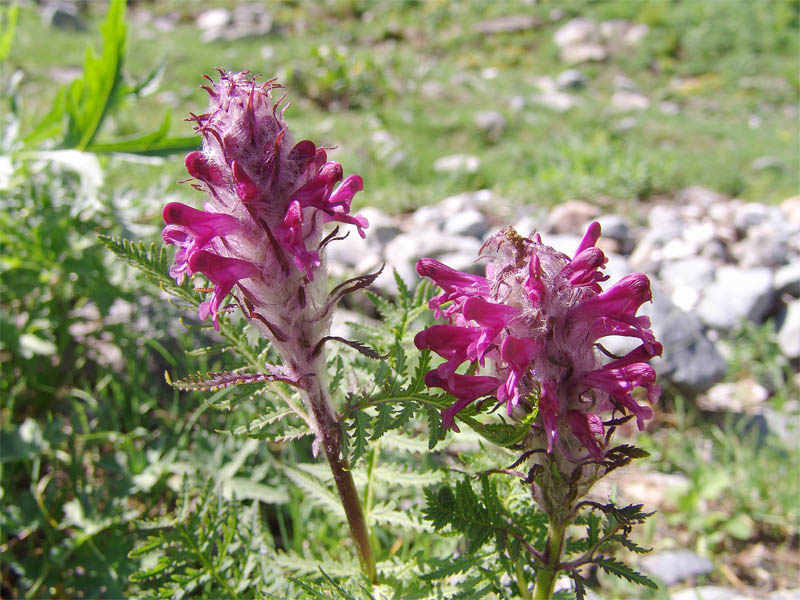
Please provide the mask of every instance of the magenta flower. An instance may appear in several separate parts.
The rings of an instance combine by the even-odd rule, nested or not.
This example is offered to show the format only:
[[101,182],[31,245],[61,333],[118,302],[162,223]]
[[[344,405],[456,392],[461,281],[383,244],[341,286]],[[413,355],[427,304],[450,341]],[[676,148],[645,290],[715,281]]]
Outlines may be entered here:
[[192,117],[203,138],[203,150],[188,154],[185,162],[188,172],[197,182],[194,186],[208,194],[208,202],[202,211],[174,201],[164,208],[164,241],[179,247],[170,274],[181,284],[186,274],[203,273],[215,286],[212,299],[200,306],[200,318],[211,316],[216,329],[223,301],[232,293],[239,307],[253,307],[247,315],[261,323],[275,324],[272,334],[279,330],[280,312],[287,308],[287,293],[305,286],[321,273],[324,224],[333,221],[355,225],[362,238],[368,225],[366,218],[349,215],[351,199],[363,186],[361,178],[355,174],[344,179],[341,164],[327,161],[326,151],[307,140],[293,144],[279,107],[283,98],[273,102],[271,92],[280,87],[272,80],[261,84],[247,74],[221,71],[220,81],[205,88],[211,98],[208,112]]
[[[661,391],[655,383],[655,371],[647,362],[663,350],[651,332],[649,318],[635,315],[642,304],[651,299],[649,279],[641,273],[630,274],[603,292],[601,285],[607,278],[601,271],[607,259],[595,245],[600,235],[600,225],[594,222],[588,229],[573,259],[543,244],[539,236],[524,239],[509,227],[487,240],[480,257],[489,259],[484,277],[458,272],[432,259],[421,259],[416,266],[420,275],[430,277],[444,292],[428,303],[437,316],[445,316],[451,324],[433,326],[415,336],[416,347],[430,349],[446,360],[426,377],[427,385],[442,388],[457,399],[443,414],[444,427],[457,429],[454,418],[459,411],[484,396],[504,405],[509,416],[520,418],[534,409],[538,411],[532,434],[549,454],[558,446],[576,462],[589,458],[600,462],[604,458],[605,428],[601,413],[634,414],[640,429],[653,414],[651,407],[634,399],[634,388],[644,388],[649,402],[654,403]],[[624,356],[603,364],[597,348],[599,339],[611,335],[638,338],[642,344]],[[461,365],[478,363],[480,372],[471,376],[456,371]]]
[[344,179],[341,164],[327,161],[326,151],[308,140],[293,144],[279,106],[284,98],[274,102],[270,93],[279,87],[273,80],[260,84],[247,73],[220,72],[220,81],[205,88],[211,98],[208,112],[192,118],[203,139],[202,151],[189,153],[184,162],[197,187],[209,197],[202,211],[177,202],[165,205],[163,240],[178,247],[170,273],[180,285],[188,274],[202,273],[213,284],[212,297],[199,305],[200,319],[211,317],[214,327],[219,330],[219,315],[226,310],[240,309],[245,317],[270,343],[280,358],[281,365],[263,365],[263,373],[230,372],[210,373],[203,383],[211,389],[242,383],[280,381],[294,386],[303,400],[303,407],[287,399],[289,407],[315,433],[314,453],[325,452],[365,574],[375,583],[377,574],[367,526],[347,459],[343,456],[339,418],[331,399],[324,346],[327,341],[340,341],[362,349],[364,345],[328,335],[334,308],[344,295],[371,284],[379,273],[353,278],[327,292],[324,248],[339,238],[336,227],[323,236],[325,224],[335,222],[355,226],[362,239],[369,224],[364,217],[349,215],[352,197],[363,188],[362,178],[355,174]]

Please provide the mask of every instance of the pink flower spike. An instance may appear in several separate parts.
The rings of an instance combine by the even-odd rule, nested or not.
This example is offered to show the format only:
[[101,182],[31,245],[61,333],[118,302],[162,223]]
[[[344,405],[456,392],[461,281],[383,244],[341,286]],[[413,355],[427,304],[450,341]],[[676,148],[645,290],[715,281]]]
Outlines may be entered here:
[[604,432],[604,426],[601,418],[594,414],[572,410],[567,412],[566,418],[572,432],[575,436],[586,448],[595,460],[600,461],[604,458],[603,448],[598,441],[596,436],[603,436]]
[[539,349],[536,341],[526,338],[508,336],[503,341],[500,348],[500,356],[508,365],[509,373],[505,383],[498,388],[498,401],[506,403],[507,413],[511,415],[513,407],[519,403],[519,383],[534,355]]
[[547,452],[551,453],[554,445],[558,438],[558,424],[559,404],[557,396],[557,390],[558,384],[554,381],[546,380],[541,382],[541,392],[538,404],[538,409],[544,428],[547,445]]
[[191,152],[186,156],[185,163],[187,170],[192,177],[198,179],[211,186],[218,186],[225,184],[225,179],[221,168],[218,167],[208,160],[206,156],[201,152]]
[[192,272],[202,272],[215,286],[213,300],[202,303],[199,308],[200,319],[205,319],[208,315],[212,316],[215,329],[219,330],[218,317],[219,306],[223,300],[240,280],[258,275],[258,270],[252,263],[239,259],[227,257],[222,257],[207,251],[198,251],[189,258],[189,267]]
[[232,234],[243,230],[241,224],[233,217],[227,214],[211,213],[193,208],[187,205],[176,202],[170,202],[164,208],[162,214],[166,225],[162,232],[162,237],[166,243],[175,245],[179,248],[169,273],[181,286],[185,274],[193,274],[188,265],[189,260],[194,253],[207,247],[214,237]]
[[601,225],[597,222],[592,222],[588,228],[581,241],[575,254],[575,258],[585,250],[590,247],[594,247],[601,235]]
[[582,383],[591,388],[597,388],[606,392],[623,407],[636,416],[638,429],[644,429],[644,421],[653,417],[653,412],[650,407],[638,404],[631,393],[636,387],[642,387],[647,390],[648,400],[652,403],[656,401],[660,392],[660,387],[655,384],[655,370],[648,363],[638,363],[624,364],[618,367],[613,366],[614,362],[588,374],[583,378]]
[[459,365],[467,360],[477,360],[476,356],[471,358],[468,350],[474,343],[480,333],[478,329],[463,328],[451,325],[442,324],[432,326],[416,335],[414,341],[417,348],[422,349],[428,348],[448,360],[437,368],[439,375],[445,378],[453,374]]
[[588,286],[598,293],[602,292],[599,283],[610,278],[597,270],[603,268],[608,261],[604,254],[600,249],[594,247],[590,247],[580,253],[567,265],[561,271],[561,275],[567,278],[573,286]]
[[[458,311],[465,298],[473,296],[488,296],[490,292],[488,280],[479,276],[461,272],[451,268],[436,260],[428,258],[422,258],[417,263],[417,271],[420,276],[431,278],[444,292],[440,295],[432,298],[429,302],[429,306],[434,312],[434,316],[438,318],[444,315],[449,316]],[[441,306],[449,301],[454,301],[453,305],[442,311]]]
[[275,236],[283,248],[293,256],[297,269],[305,271],[309,281],[313,280],[313,269],[321,264],[321,259],[317,252],[306,248],[303,235],[303,210],[299,202],[294,199],[287,209],[284,221],[276,228]]
[[643,303],[650,301],[652,297],[649,280],[643,273],[632,273],[624,277],[608,290],[596,296],[589,298],[575,308],[581,313],[582,318],[615,317],[622,315],[633,317]]
[[494,393],[501,382],[496,378],[487,376],[474,376],[454,374],[446,378],[441,377],[436,371],[429,371],[425,377],[425,382],[428,387],[440,387],[458,399],[449,409],[442,410],[443,426],[446,429],[452,428],[455,432],[459,430],[454,421],[454,416],[464,408],[479,398]]

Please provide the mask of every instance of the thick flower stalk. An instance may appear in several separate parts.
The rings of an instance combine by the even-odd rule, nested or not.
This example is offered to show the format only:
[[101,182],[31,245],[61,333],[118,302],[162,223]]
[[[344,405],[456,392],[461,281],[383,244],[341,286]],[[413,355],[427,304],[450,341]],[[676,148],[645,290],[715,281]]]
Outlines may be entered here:
[[[572,259],[542,243],[540,235],[524,238],[509,227],[488,239],[479,256],[488,260],[485,277],[456,271],[435,260],[422,258],[417,265],[418,274],[431,278],[443,291],[430,301],[430,307],[449,322],[429,327],[414,338],[418,349],[428,348],[446,360],[426,375],[427,386],[443,388],[457,400],[442,413],[444,427],[456,430],[455,415],[483,397],[503,407],[512,420],[520,421],[536,413],[522,448],[524,458],[533,463],[529,476],[535,501],[551,519],[551,538],[547,553],[550,573],[546,586],[553,582],[563,542],[565,525],[573,518],[576,502],[606,472],[630,459],[608,448],[613,427],[625,418],[635,418],[640,430],[653,414],[651,406],[661,392],[649,359],[662,353],[661,345],[654,338],[647,316],[635,316],[641,305],[651,299],[649,279],[641,273],[630,274],[605,290],[600,284],[609,278],[601,273],[608,259],[595,245],[600,235],[600,224],[591,224]],[[641,342],[624,356],[603,356],[601,341],[606,336],[625,336]],[[642,402],[633,395],[636,388],[642,388],[648,401]]]
[[210,318],[218,330],[221,313],[237,309],[268,338],[282,359],[282,366],[264,366],[271,378],[288,382],[299,388],[306,404],[306,418],[330,464],[364,570],[374,581],[375,567],[363,514],[348,466],[340,455],[341,442],[337,416],[330,401],[323,348],[330,325],[333,307],[343,294],[359,287],[359,283],[328,294],[324,247],[336,238],[336,229],[323,238],[323,226],[330,221],[353,225],[362,237],[368,224],[364,217],[349,215],[352,196],[362,189],[362,178],[355,174],[344,179],[340,163],[327,161],[326,150],[307,140],[293,143],[280,109],[283,96],[275,102],[271,93],[281,87],[272,80],[261,84],[247,73],[220,72],[220,81],[205,87],[211,100],[207,113],[191,116],[203,138],[202,151],[189,153],[184,162],[196,188],[208,194],[203,211],[175,201],[164,206],[164,241],[179,247],[170,273],[180,284],[186,275],[203,274],[213,285],[210,298],[199,306],[200,319]]

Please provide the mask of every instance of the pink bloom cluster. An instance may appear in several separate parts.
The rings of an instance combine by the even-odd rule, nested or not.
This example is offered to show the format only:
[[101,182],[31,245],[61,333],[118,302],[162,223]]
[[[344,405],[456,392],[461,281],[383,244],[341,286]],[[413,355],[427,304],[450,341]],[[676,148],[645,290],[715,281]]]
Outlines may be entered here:
[[[208,194],[208,201],[202,211],[174,201],[163,208],[163,240],[179,247],[170,273],[180,284],[186,274],[203,273],[214,285],[213,297],[200,305],[200,318],[211,316],[216,329],[222,301],[238,286],[240,304],[256,307],[272,306],[279,310],[287,308],[280,299],[290,290],[296,290],[311,281],[322,263],[320,251],[333,237],[322,239],[322,224],[333,221],[355,225],[362,238],[368,225],[366,218],[349,215],[351,199],[362,187],[362,177],[353,175],[344,179],[341,164],[327,161],[326,150],[307,140],[293,143],[283,118],[285,107],[279,111],[283,97],[273,102],[271,92],[280,86],[272,80],[261,84],[246,73],[221,72],[220,82],[204,86],[210,97],[208,113],[191,116],[203,138],[203,151],[190,153],[185,161],[188,172],[196,181],[195,186]],[[262,310],[256,317],[267,318]]]
[[[562,449],[569,454],[575,446],[570,440],[577,440],[593,460],[603,460],[605,444],[602,413],[618,411],[635,415],[640,430],[653,413],[650,406],[641,404],[631,395],[635,387],[644,388],[651,404],[660,394],[649,359],[661,354],[662,347],[654,338],[647,316],[635,316],[640,306],[651,299],[649,279],[639,272],[626,276],[604,292],[600,284],[609,278],[600,273],[608,259],[595,245],[600,235],[599,223],[591,224],[572,259],[542,243],[539,234],[528,240],[509,227],[487,240],[480,257],[489,259],[484,277],[457,271],[435,260],[424,258],[417,263],[418,274],[431,278],[443,291],[429,302],[437,317],[445,317],[450,323],[433,325],[415,337],[416,347],[430,349],[446,360],[425,376],[430,387],[440,387],[457,399],[443,414],[444,427],[457,430],[453,416],[478,399],[490,395],[507,408],[508,415],[521,415],[539,409],[533,428],[541,434],[548,453],[562,441]],[[623,336],[640,339],[641,345],[627,354],[602,364],[597,348],[598,340],[606,336]],[[480,374],[464,374],[456,371],[464,363],[481,366]]]

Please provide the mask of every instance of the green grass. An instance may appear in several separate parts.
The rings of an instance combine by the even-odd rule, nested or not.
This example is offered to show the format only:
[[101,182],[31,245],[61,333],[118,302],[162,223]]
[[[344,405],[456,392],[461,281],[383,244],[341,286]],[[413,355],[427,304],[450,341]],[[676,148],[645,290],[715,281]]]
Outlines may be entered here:
[[[639,19],[652,28],[638,49],[604,63],[579,66],[591,78],[586,90],[577,93],[583,104],[563,115],[531,104],[517,113],[510,108],[510,97],[536,94],[532,76],[555,75],[567,67],[559,62],[551,35],[562,22],[548,23],[551,4],[524,6],[511,2],[458,4],[403,2],[282,3],[270,5],[277,31],[263,38],[199,44],[192,20],[206,6],[193,3],[160,4],[152,10],[180,13],[176,28],[168,34],[148,33],[135,25],[130,26],[128,71],[141,76],[166,57],[166,67],[160,93],[140,101],[113,123],[114,135],[143,130],[168,107],[174,115],[173,133],[186,135],[190,129],[179,118],[206,105],[200,77],[217,66],[279,76],[286,85],[293,105],[288,118],[297,135],[342,147],[335,154],[348,171],[363,174],[368,186],[356,202],[377,205],[391,212],[405,211],[468,189],[491,188],[514,203],[550,206],[570,198],[619,203],[623,208],[638,200],[698,183],[747,200],[776,202],[795,193],[800,185],[797,168],[798,130],[796,100],[800,84],[796,71],[798,2],[747,2],[567,2],[565,15]],[[54,90],[48,80],[51,67],[79,67],[85,46],[95,35],[45,31],[32,6],[22,8],[19,35],[8,63],[26,73],[21,93],[30,115],[48,104]],[[636,124],[622,132],[617,125],[627,115],[610,112],[608,104],[615,74],[631,76],[653,101],[650,109],[634,115]],[[472,24],[490,16],[533,11],[546,24],[527,32],[487,35],[472,32]],[[116,186],[182,178],[178,162],[166,167],[111,165]],[[431,167],[436,157],[463,152],[481,156],[479,172],[469,176],[438,176]],[[491,142],[472,122],[475,110],[499,110],[509,121],[503,137]],[[386,131],[405,158],[394,163],[371,138],[376,130]],[[440,97],[426,98],[420,90],[424,83],[437,83],[444,89]],[[757,172],[751,166],[761,156],[773,157],[778,166]],[[658,104],[666,99],[682,106],[679,115],[662,114]],[[497,68],[497,78],[488,81],[480,75],[486,68]],[[271,48],[271,57],[262,58],[263,47]],[[680,78],[694,78],[676,90]]]

